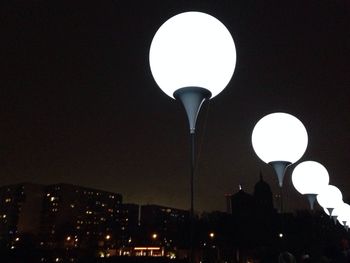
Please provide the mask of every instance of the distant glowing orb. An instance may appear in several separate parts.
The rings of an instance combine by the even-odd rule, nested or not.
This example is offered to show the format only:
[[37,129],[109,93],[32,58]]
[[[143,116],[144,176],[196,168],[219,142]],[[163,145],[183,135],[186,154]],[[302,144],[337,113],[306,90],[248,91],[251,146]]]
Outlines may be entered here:
[[307,147],[308,139],[307,131],[301,121],[295,117],[287,113],[278,112],[267,115],[258,121],[253,130],[252,137],[252,145],[256,154],[257,154],[260,159],[267,163],[278,161],[283,161],[293,163],[299,160],[303,155]]
[[321,164],[317,162],[313,161],[304,161],[296,166],[293,171],[292,175],[292,179],[293,185],[298,192],[302,194],[319,194],[323,188],[329,184],[329,175],[327,169]]

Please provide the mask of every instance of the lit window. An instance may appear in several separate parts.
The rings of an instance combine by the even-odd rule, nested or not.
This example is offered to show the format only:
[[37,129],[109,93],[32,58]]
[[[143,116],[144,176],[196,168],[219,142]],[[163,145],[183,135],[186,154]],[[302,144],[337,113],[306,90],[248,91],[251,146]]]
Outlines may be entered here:
[[11,202],[11,198],[6,198],[5,201],[7,203]]

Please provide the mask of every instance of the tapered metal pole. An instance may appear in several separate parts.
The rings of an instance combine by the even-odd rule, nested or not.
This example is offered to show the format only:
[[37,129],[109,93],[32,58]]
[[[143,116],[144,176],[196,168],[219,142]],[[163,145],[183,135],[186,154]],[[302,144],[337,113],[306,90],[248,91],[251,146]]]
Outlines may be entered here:
[[198,87],[187,87],[176,90],[174,93],[174,97],[182,103],[185,109],[188,119],[190,131],[191,149],[191,163],[190,186],[190,263],[195,263],[195,240],[194,235],[195,231],[194,204],[194,187],[195,165],[195,131],[196,121],[201,107],[204,101],[211,97],[211,92],[206,89]]
[[195,263],[195,253],[194,230],[195,223],[194,225],[195,220],[194,215],[194,184],[195,164],[195,133],[191,131],[190,135],[191,145],[191,166],[190,187],[190,249],[190,261],[191,263]]

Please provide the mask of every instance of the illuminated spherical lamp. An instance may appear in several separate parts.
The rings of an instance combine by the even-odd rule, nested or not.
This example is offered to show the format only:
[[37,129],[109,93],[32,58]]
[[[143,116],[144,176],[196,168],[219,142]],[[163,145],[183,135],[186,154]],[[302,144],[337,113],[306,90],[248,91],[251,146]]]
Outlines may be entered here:
[[253,130],[252,137],[252,145],[255,152],[261,160],[272,165],[274,168],[277,174],[280,186],[282,186],[285,169],[289,165],[299,160],[303,155],[307,147],[308,141],[308,137],[307,132],[302,122],[295,117],[287,113],[278,112],[267,115],[258,121]]
[[[347,228],[349,226],[350,220],[350,205],[343,203],[343,205],[338,208],[337,211],[337,219],[341,225],[342,225]],[[332,215],[335,211],[336,213],[336,209],[334,209],[332,213]]]
[[228,84],[234,72],[236,61],[236,51],[234,42],[229,31],[219,20],[212,16],[201,12],[186,12],[174,16],[169,19],[159,28],[154,37],[151,44],[149,56],[150,65],[153,76],[158,85],[168,96],[173,97],[176,90],[186,87],[199,87],[204,88],[210,91],[212,97],[218,95]]
[[340,190],[336,187],[332,185],[326,185],[317,196],[317,201],[319,205],[328,210],[330,215],[332,215],[332,211],[343,202],[342,198],[342,194]]
[[313,206],[316,199],[316,195],[320,193],[323,188],[329,184],[329,176],[328,172],[325,167],[321,164],[317,162],[313,161],[304,161],[296,166],[293,171],[292,176],[292,182],[296,190],[303,195],[307,196],[310,203],[311,210]]
[[337,223],[337,219],[343,226],[344,224],[343,220],[344,221],[348,221],[348,219],[345,220],[344,218],[346,217],[349,206],[349,205],[343,202],[341,202],[330,212],[332,212],[332,216],[330,213],[328,210],[329,209],[323,208],[323,210],[324,212],[333,219],[335,225]]
[[233,39],[229,31],[219,20],[212,16],[201,12],[185,12],[172,17],[161,26],[156,33],[152,41],[149,54],[149,59],[151,71],[155,81],[165,94],[173,98],[180,100],[184,106],[189,120],[191,134],[194,133],[196,119],[200,108],[204,100],[212,98],[219,94],[229,83],[233,75],[236,63],[236,51]]

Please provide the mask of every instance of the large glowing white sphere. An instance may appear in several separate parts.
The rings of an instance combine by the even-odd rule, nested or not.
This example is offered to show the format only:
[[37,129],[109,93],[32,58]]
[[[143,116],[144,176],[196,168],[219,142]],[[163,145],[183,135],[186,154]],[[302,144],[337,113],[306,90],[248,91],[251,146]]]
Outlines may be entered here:
[[329,184],[329,176],[328,172],[325,167],[321,164],[317,162],[313,161],[304,161],[296,166],[293,171],[292,176],[292,181],[295,188],[299,193],[304,194],[318,194],[323,188]]
[[211,99],[218,94],[227,86],[233,75],[236,63],[236,51],[233,39],[229,31],[219,20],[208,14],[199,12],[186,12],[177,15],[169,19],[159,28],[154,37],[151,44],[149,56],[150,66],[153,77],[158,85],[168,96],[173,97],[173,93],[180,88],[189,87],[200,87],[209,90],[212,94]]
[[335,208],[343,202],[342,198],[342,194],[340,190],[336,187],[332,185],[326,185],[317,196],[317,200],[320,206],[321,206],[328,209],[330,208],[333,209]]
[[302,122],[290,114],[278,112],[280,113],[274,113],[267,115],[258,121],[253,130],[252,137],[252,144],[255,152],[261,160],[267,163],[275,161],[284,161],[293,163],[299,160],[303,155],[307,147],[308,141],[308,137],[307,132]]

